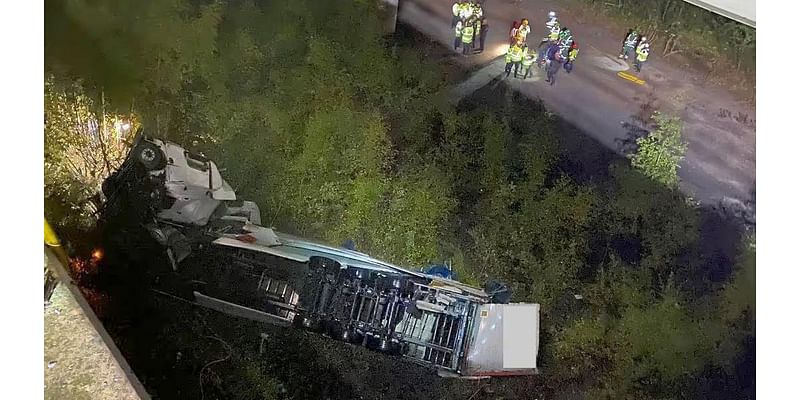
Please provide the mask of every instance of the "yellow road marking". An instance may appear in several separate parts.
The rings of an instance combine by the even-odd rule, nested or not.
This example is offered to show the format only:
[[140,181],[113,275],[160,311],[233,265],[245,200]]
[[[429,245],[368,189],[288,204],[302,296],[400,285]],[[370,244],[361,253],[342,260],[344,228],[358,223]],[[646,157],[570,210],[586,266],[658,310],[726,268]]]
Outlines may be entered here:
[[618,76],[622,78],[637,84],[641,85],[645,83],[645,81],[637,77],[627,73],[621,71],[617,73]]

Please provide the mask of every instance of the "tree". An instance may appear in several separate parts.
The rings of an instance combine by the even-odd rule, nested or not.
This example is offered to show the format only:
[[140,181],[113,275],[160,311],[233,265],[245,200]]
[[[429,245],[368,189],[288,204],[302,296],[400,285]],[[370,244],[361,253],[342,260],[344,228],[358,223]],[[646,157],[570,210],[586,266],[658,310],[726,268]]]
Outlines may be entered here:
[[730,366],[737,356],[742,352],[743,342],[749,337],[755,337],[756,313],[756,247],[754,234],[745,238],[742,244],[735,271],[730,282],[726,284],[720,296],[717,320],[724,325],[725,334],[716,353],[716,363],[724,367]]
[[128,140],[139,126],[135,116],[106,112],[104,98],[98,103],[86,95],[80,83],[60,84],[51,76],[45,82],[44,144],[45,168],[45,198],[50,207],[46,208],[52,221],[60,225],[65,224],[75,227],[89,227],[93,220],[93,213],[98,205],[95,196],[99,191],[103,180],[121,164],[128,152]]
[[638,149],[636,153],[630,156],[632,165],[640,170],[647,176],[658,182],[670,187],[675,187],[678,182],[677,172],[680,162],[684,157],[688,145],[681,140],[682,123],[679,118],[666,116],[656,111],[653,115],[656,127],[650,134],[637,140]]
[[[66,71],[65,75],[82,78],[91,96],[99,99],[102,90],[114,104],[126,106],[134,103],[141,112],[140,116],[150,132],[162,137],[178,139],[171,136],[181,131],[178,119],[184,102],[180,97],[188,85],[199,77],[207,77],[213,73],[218,26],[220,22],[222,6],[220,2],[194,2],[186,0],[122,0],[111,3],[82,0],[54,0],[51,7],[60,9],[61,15],[47,18],[62,20],[62,25],[48,21],[46,41],[50,49],[47,68],[51,71]],[[76,36],[81,40],[74,42]]]
[[[693,258],[699,235],[698,213],[675,189],[678,165],[685,151],[680,120],[655,113],[656,129],[638,142],[639,152],[598,180],[575,177],[555,131],[558,126],[541,103],[518,97],[498,109],[483,106],[465,112],[438,101],[445,81],[441,69],[426,52],[382,36],[376,1],[330,2],[291,0],[222,2],[178,0],[105,2],[64,0],[66,12],[94,49],[91,69],[72,68],[85,74],[82,85],[46,83],[45,161],[48,196],[71,206],[89,197],[124,155],[114,127],[120,118],[145,121],[151,133],[188,145],[198,138],[202,150],[226,169],[224,175],[241,197],[258,202],[269,226],[336,244],[353,238],[358,249],[410,268],[452,256],[460,275],[476,285],[496,277],[509,283],[515,300],[542,304],[542,351],[548,385],[559,390],[569,384],[589,390],[588,398],[668,398],[701,366],[726,364],[730,358],[708,356],[708,336],[732,336],[717,353],[737,355],[739,338],[750,334],[748,322],[753,317],[754,265],[742,269],[718,297],[708,290],[703,300],[684,287],[693,283],[704,266]],[[114,111],[130,99],[136,99],[136,117]],[[50,34],[48,50],[72,46]],[[118,74],[129,91],[110,90]],[[47,60],[69,61],[66,50]],[[70,208],[62,214],[84,215]],[[106,75],[90,73],[100,70],[114,71]]]
[[751,324],[748,326],[754,328],[756,307],[755,285],[756,277],[756,247],[755,234],[744,239],[737,264],[737,269],[730,284],[726,288],[724,292],[725,314],[725,319],[733,322],[741,318]]

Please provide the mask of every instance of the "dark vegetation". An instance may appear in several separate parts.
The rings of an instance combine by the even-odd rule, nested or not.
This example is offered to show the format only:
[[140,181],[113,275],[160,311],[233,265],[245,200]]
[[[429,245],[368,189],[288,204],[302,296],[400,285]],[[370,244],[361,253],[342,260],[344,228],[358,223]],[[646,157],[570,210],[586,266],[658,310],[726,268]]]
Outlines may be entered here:
[[[104,2],[69,0],[46,2],[46,70],[56,92],[82,91],[110,110],[135,114],[152,134],[199,148],[228,169],[223,173],[243,197],[259,202],[266,225],[336,243],[352,237],[359,248],[396,263],[414,266],[451,259],[461,280],[478,284],[493,276],[511,284],[515,300],[542,304],[541,376],[494,380],[488,384],[438,379],[424,369],[325,339],[228,318],[149,291],[148,269],[163,265],[153,249],[141,248],[136,259],[110,252],[90,285],[110,295],[100,314],[149,391],[161,398],[470,398],[525,398],[541,394],[551,398],[575,392],[588,399],[755,398],[755,240],[734,221],[692,205],[678,192],[655,183],[551,115],[541,105],[490,84],[455,109],[447,105],[441,50],[408,31],[384,37],[374,1],[328,2],[294,0],[213,2],[178,0]],[[54,176],[48,201],[71,205],[48,210],[48,218],[66,222],[62,214],[81,207],[62,195],[71,187]],[[46,157],[55,166],[64,159],[64,144],[51,140],[46,127]],[[259,356],[259,332],[271,334]],[[79,243],[81,234],[66,235]]]

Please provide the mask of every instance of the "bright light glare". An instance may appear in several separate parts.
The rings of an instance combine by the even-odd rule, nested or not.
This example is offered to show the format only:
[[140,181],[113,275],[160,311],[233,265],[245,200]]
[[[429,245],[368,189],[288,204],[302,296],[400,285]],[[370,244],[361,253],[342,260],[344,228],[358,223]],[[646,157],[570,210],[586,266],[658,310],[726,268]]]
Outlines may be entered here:
[[127,131],[131,128],[131,124],[128,122],[124,122],[117,120],[114,124],[115,130],[118,132],[123,132]]
[[493,57],[497,57],[503,55],[507,53],[510,46],[509,44],[500,44],[495,47],[492,54]]

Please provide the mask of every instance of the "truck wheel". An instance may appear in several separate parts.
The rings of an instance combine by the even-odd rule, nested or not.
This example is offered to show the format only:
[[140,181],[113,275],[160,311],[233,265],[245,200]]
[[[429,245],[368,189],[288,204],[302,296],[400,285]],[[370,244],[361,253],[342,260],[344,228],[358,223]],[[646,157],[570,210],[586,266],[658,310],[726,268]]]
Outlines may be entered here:
[[141,142],[138,146],[135,153],[138,161],[149,171],[159,169],[163,162],[164,156],[161,150],[154,144],[146,142]]

